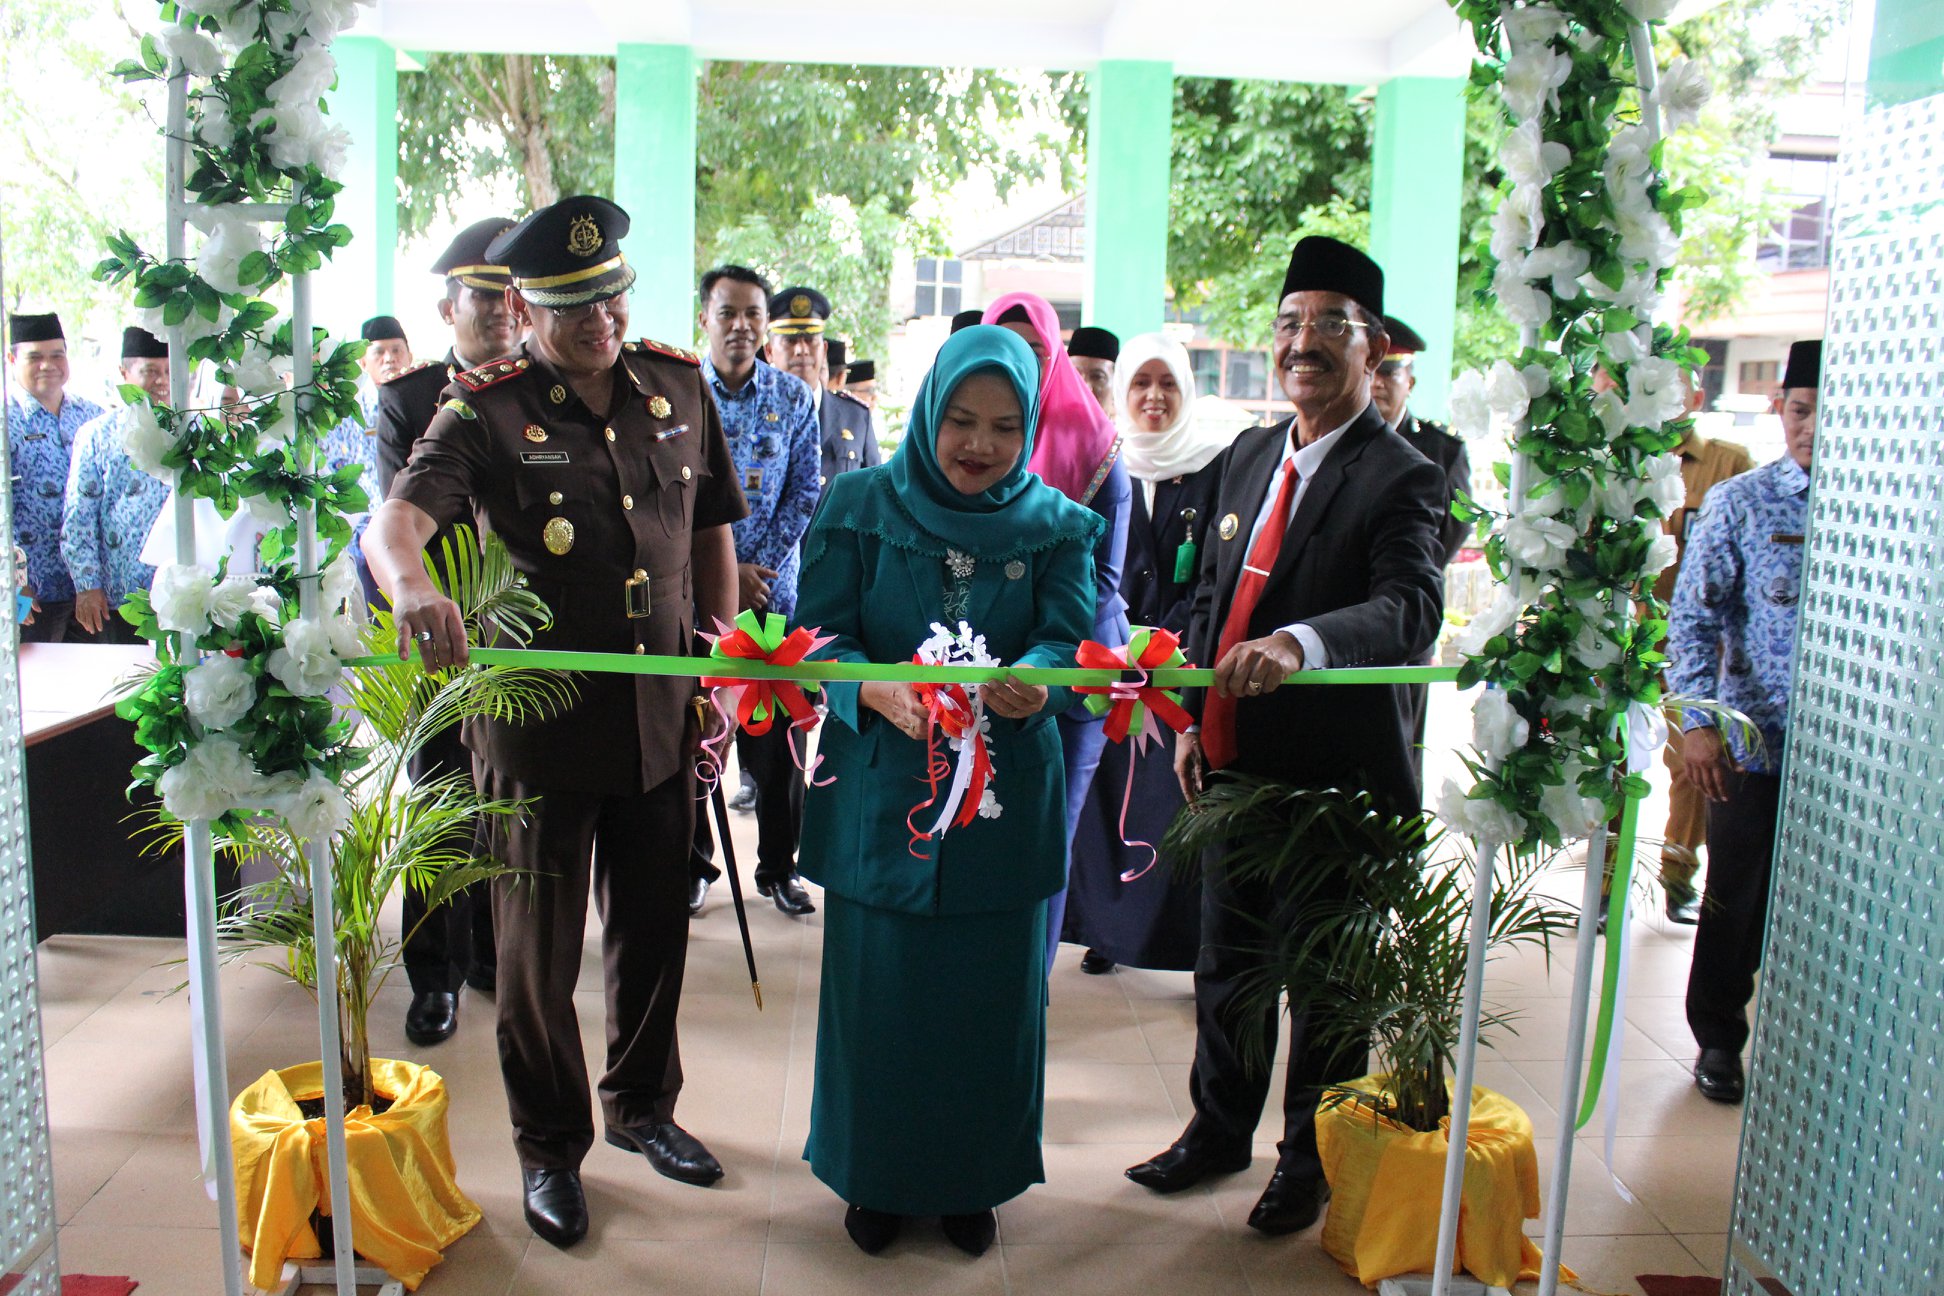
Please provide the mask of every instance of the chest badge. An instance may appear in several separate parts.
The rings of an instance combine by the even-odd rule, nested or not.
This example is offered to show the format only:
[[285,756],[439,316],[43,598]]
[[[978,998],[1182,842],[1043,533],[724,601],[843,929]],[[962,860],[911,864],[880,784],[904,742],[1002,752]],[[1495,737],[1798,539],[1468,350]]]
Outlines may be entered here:
[[764,417],[766,422],[776,422],[780,421],[780,416],[777,412],[771,411],[765,413]]
[[566,391],[563,385],[554,384],[549,391],[549,398],[551,402],[557,405],[565,403],[566,397]]
[[1004,575],[1009,580],[1018,580],[1024,577],[1026,570],[1025,564],[1019,560],[1014,560],[1007,563],[1004,569]]
[[543,528],[542,539],[548,551],[557,556],[566,555],[573,547],[575,536],[575,529],[570,521],[562,517],[556,517],[549,520]]
[[536,443],[542,443],[548,440],[548,432],[538,424],[528,424],[525,428],[523,434],[528,441]]
[[667,418],[672,412],[672,406],[665,396],[658,394],[649,399],[647,407],[650,414],[656,418]]
[[1218,535],[1223,541],[1233,540],[1239,531],[1240,519],[1236,513],[1231,512],[1223,516],[1218,523]]

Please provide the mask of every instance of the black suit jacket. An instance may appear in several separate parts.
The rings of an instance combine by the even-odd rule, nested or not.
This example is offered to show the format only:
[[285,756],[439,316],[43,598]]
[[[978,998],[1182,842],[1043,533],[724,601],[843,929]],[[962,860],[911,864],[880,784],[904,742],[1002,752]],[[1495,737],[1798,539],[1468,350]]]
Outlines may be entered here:
[[1471,490],[1471,468],[1465,443],[1439,424],[1421,419],[1406,411],[1395,430],[1412,446],[1444,472],[1447,486],[1446,507],[1440,534],[1442,564],[1449,565],[1472,533],[1472,527],[1449,514],[1450,503]]
[[[1438,634],[1443,612],[1439,533],[1445,475],[1386,426],[1372,405],[1349,426],[1307,486],[1250,621],[1249,638],[1265,636],[1284,626],[1304,622],[1318,635],[1333,667],[1405,665],[1420,659]],[[1238,700],[1236,771],[1268,776],[1301,787],[1367,790],[1386,807],[1406,813],[1419,802],[1410,757],[1412,716],[1404,685],[1289,685],[1260,698]],[[1246,431],[1214,462],[1222,477],[1214,508],[1216,521],[1205,545],[1189,638],[1192,661],[1212,667],[1254,522],[1281,461],[1291,420]],[[1189,709],[1199,715],[1201,696],[1189,695]]]
[[443,361],[427,361],[379,386],[376,424],[378,481],[381,498],[389,496],[393,479],[409,460],[413,444],[424,434],[436,412],[443,390],[462,368],[455,354],[449,350]]
[[819,403],[821,446],[820,484],[826,485],[836,475],[853,469],[878,465],[882,459],[872,426],[871,411],[862,402],[841,392],[825,390]]

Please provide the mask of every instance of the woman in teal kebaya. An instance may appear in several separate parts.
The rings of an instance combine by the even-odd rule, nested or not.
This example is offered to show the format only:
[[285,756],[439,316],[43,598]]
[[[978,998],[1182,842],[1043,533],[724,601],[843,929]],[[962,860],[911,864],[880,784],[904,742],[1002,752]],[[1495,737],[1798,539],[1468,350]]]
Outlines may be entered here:
[[[1008,682],[984,686],[1000,814],[915,843],[905,819],[926,795],[926,712],[910,684],[831,684],[821,749],[832,783],[809,789],[799,867],[826,889],[823,964],[811,1129],[806,1154],[814,1173],[849,1203],[845,1227],[866,1252],[888,1245],[907,1216],[941,1216],[949,1238],[976,1255],[994,1239],[993,1208],[1042,1180],[1046,900],[1063,885],[1066,832],[1060,738],[1053,718],[1072,701],[1067,691]],[[1067,666],[1094,622],[1093,546],[1100,520],[1029,473],[1039,384],[1038,361],[1014,333],[979,325],[951,336],[920,389],[903,444],[888,464],[833,478],[806,541],[798,620],[835,637],[818,655],[835,660],[906,662],[938,623],[967,622],[1005,665]]]

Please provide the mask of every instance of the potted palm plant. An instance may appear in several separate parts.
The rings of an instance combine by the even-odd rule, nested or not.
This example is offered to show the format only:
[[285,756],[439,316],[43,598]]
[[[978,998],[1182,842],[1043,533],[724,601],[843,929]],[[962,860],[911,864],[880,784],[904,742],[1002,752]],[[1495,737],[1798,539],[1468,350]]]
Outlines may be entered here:
[[[1365,794],[1301,789],[1241,775],[1216,782],[1170,829],[1165,846],[1179,859],[1219,845],[1237,881],[1269,880],[1287,903],[1275,920],[1252,916],[1266,957],[1237,1008],[1247,1022],[1286,994],[1292,1010],[1317,1008],[1310,1025],[1330,1044],[1369,1044],[1379,1061],[1374,1073],[1331,1086],[1318,1109],[1318,1141],[1332,1193],[1322,1244],[1347,1271],[1366,1283],[1432,1268],[1450,1104],[1450,1079],[1459,1045],[1474,864],[1460,844],[1444,836],[1431,816],[1386,814]],[[1507,1287],[1536,1271],[1539,1255],[1523,1237],[1521,1220],[1539,1214],[1538,1173],[1530,1120],[1511,1100],[1475,1088],[1459,1261],[1487,1285]],[[1528,853],[1512,857],[1496,871],[1488,939],[1493,956],[1524,944],[1549,950],[1553,939],[1576,928],[1577,914],[1538,890],[1546,861]],[[1480,1035],[1511,1028],[1513,1016],[1486,1007]],[[1257,1065],[1270,1065],[1259,1029],[1253,1042]]]
[[[459,891],[507,871],[474,843],[482,822],[522,811],[522,803],[482,798],[463,772],[407,784],[406,764],[427,740],[454,723],[485,714],[508,720],[549,713],[572,700],[572,682],[557,673],[476,666],[427,674],[414,662],[350,667],[344,687],[372,740],[368,760],[345,785],[349,822],[329,843],[335,928],[338,1053],[349,1137],[354,1232],[361,1254],[414,1287],[449,1244],[479,1221],[479,1210],[457,1187],[445,1132],[445,1082],[427,1067],[369,1056],[369,1007],[398,962],[402,943],[380,928],[380,909],[402,885],[422,890],[430,912]],[[269,1072],[237,1097],[231,1111],[244,1245],[252,1251],[251,1282],[270,1289],[287,1259],[321,1255],[316,1211],[328,1202],[310,1143],[323,1139],[322,1062]],[[268,879],[243,889],[226,904],[219,926],[226,961],[269,954],[259,961],[318,995],[307,850],[312,846],[279,819],[233,816],[216,831],[217,849],[273,867]],[[525,586],[496,536],[481,550],[464,529],[443,546],[442,564],[427,563],[435,582],[460,608],[476,641],[486,626],[521,644],[551,618],[545,604]],[[367,631],[371,652],[384,655],[395,641],[391,614],[380,611]]]

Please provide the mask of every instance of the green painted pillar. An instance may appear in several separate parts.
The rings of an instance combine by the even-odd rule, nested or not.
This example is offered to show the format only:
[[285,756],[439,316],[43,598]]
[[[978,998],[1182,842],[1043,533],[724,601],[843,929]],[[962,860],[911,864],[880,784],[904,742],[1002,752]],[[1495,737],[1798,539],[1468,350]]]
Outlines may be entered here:
[[615,201],[630,214],[630,233],[623,241],[623,251],[639,275],[633,293],[630,333],[689,347],[697,335],[695,296],[696,61],[691,47],[683,45],[621,44],[617,50],[615,93]]
[[1415,364],[1417,385],[1410,405],[1413,413],[1442,420],[1446,415],[1451,377],[1461,241],[1462,185],[1466,82],[1461,78],[1404,78],[1389,80],[1378,88],[1373,135],[1372,228],[1370,253],[1384,269],[1387,312],[1413,327],[1428,345]]
[[1103,60],[1091,75],[1087,165],[1087,228],[1090,259],[1090,277],[1085,312],[1086,321],[1125,337],[1160,329],[1164,319],[1170,195],[1171,132],[1174,101],[1173,65],[1165,61]]
[[347,129],[352,139],[341,178],[345,187],[336,200],[335,219],[350,226],[355,236],[348,246],[340,248],[316,281],[317,319],[339,336],[351,336],[366,317],[394,312],[395,259],[398,245],[397,173],[398,148],[396,51],[382,40],[366,36],[343,36],[331,46],[338,66],[337,82],[327,96],[331,120]]
[[1868,75],[1869,101],[1874,105],[1897,105],[1944,92],[1944,8],[1934,0],[1877,0],[1871,34]]

